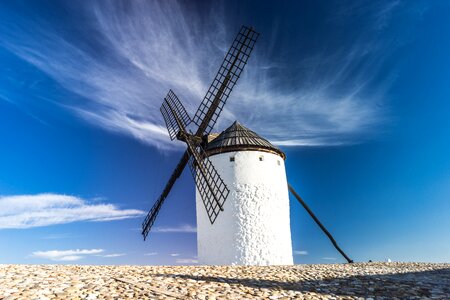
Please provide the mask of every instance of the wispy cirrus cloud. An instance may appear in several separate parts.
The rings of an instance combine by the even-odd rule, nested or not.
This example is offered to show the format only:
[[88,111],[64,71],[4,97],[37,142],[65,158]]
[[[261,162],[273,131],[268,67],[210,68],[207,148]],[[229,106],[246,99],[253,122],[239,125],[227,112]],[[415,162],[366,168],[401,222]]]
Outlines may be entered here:
[[55,234],[52,234],[46,235],[40,238],[46,240],[63,239],[73,238],[76,237],[71,234],[67,233],[59,233]]
[[175,262],[178,264],[185,264],[189,265],[198,264],[198,259],[192,258],[180,258],[175,260]]
[[31,256],[34,257],[48,259],[54,261],[76,261],[81,259],[89,255],[96,255],[105,251],[102,249],[76,249],[74,250],[57,250],[43,251],[39,251],[33,252]]
[[132,209],[121,209],[114,204],[100,203],[91,203],[87,200],[78,197],[66,195],[54,194],[47,194],[25,195],[4,196],[0,196],[0,229],[27,228],[45,226],[75,222],[80,221],[111,221],[139,217],[145,214],[144,211]]
[[[67,103],[56,99],[52,100],[90,122],[107,129],[122,133],[163,149],[171,149],[178,143],[170,143],[158,107],[169,88],[174,89],[190,112],[194,112],[219,66],[238,27],[227,18],[222,4],[214,4],[206,15],[200,14],[175,1],[103,1],[83,3],[83,9],[71,8],[73,12],[85,18],[86,22],[80,30],[93,35],[88,42],[76,34],[53,25],[42,18],[13,15],[14,21],[0,23],[1,40],[0,45],[47,74],[68,90],[80,96],[83,101]],[[341,145],[362,141],[376,133],[387,120],[386,92],[393,80],[391,76],[374,86],[373,81],[383,63],[395,48],[390,39],[382,39],[376,33],[384,29],[397,7],[396,3],[378,3],[360,12],[356,8],[351,11],[382,25],[371,28],[375,33],[357,32],[350,42],[342,40],[336,47],[323,37],[323,43],[314,53],[289,57],[289,62],[279,53],[284,44],[278,43],[282,30],[274,28],[272,32],[263,32],[260,41],[218,124],[218,128],[222,129],[236,119],[280,145]],[[307,44],[309,36],[298,36]],[[300,52],[301,48],[289,51]]]
[[106,258],[112,258],[124,256],[127,254],[124,253],[111,253],[113,254],[98,255],[99,256]]
[[309,254],[308,251],[302,250],[295,250],[293,251],[294,255],[307,255]]
[[197,228],[194,226],[187,224],[183,224],[178,226],[172,227],[155,227],[153,230],[154,233],[195,233],[197,232]]

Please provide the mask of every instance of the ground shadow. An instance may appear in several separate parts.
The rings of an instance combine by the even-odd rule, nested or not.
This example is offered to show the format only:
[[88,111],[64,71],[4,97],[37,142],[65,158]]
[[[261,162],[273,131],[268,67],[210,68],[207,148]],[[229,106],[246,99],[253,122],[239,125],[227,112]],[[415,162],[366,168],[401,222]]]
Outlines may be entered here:
[[329,294],[337,296],[368,297],[378,298],[383,297],[389,299],[395,298],[402,299],[410,299],[416,297],[429,297],[433,296],[433,299],[450,299],[450,267],[430,271],[412,272],[398,274],[368,275],[363,275],[334,278],[327,278],[319,280],[308,280],[300,279],[287,282],[283,281],[243,278],[232,278],[216,276],[197,276],[186,274],[152,274],[158,276],[179,278],[210,282],[218,282],[227,283],[231,285],[241,285],[258,289],[263,288],[299,291],[303,293],[309,292],[313,292],[321,294]]

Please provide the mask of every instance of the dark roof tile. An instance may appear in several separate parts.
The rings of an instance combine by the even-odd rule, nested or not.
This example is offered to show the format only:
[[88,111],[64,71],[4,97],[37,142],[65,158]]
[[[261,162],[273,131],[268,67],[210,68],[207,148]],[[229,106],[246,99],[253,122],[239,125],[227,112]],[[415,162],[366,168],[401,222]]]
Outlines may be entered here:
[[207,153],[218,153],[234,151],[239,151],[239,147],[240,148],[251,150],[260,150],[274,152],[285,158],[285,154],[278,148],[265,139],[261,137],[253,131],[243,126],[239,122],[235,121],[232,125],[207,144],[205,149]]

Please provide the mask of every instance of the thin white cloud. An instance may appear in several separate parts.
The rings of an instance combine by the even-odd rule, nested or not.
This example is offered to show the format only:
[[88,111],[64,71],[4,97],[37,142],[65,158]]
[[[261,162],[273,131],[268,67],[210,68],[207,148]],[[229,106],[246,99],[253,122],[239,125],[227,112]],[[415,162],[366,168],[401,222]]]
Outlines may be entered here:
[[25,195],[4,196],[0,196],[0,229],[27,228],[45,226],[75,222],[80,221],[108,221],[139,217],[146,213],[143,211],[132,209],[121,209],[113,204],[93,204],[88,201],[78,197],[66,195],[54,194],[47,194]]
[[294,250],[293,253],[294,251],[294,255],[308,255],[308,252],[304,250]]
[[398,0],[392,0],[390,1],[376,1],[366,2],[358,1],[350,3],[346,3],[346,5],[344,5],[333,14],[334,18],[339,20],[345,19],[349,19],[359,15],[364,15],[368,18],[370,18],[370,27],[376,30],[381,30],[386,29],[390,22],[393,14],[396,10],[400,10],[404,11],[410,9],[415,9],[419,8],[422,9],[426,8],[425,3],[421,3],[417,2],[415,7],[414,5],[409,7],[406,3],[402,3],[402,1]]
[[181,264],[198,264],[198,259],[183,258],[179,258],[178,260],[177,258],[175,262]]
[[174,227],[155,227],[153,231],[155,233],[196,233],[197,231],[196,227],[188,224],[184,224]]
[[41,239],[49,240],[58,239],[63,239],[72,238],[76,237],[71,234],[67,233],[62,233],[60,234],[51,234],[41,237]]
[[57,250],[43,251],[39,251],[33,252],[31,256],[34,257],[48,259],[54,261],[74,261],[79,260],[89,255],[94,255],[105,251],[102,249],[77,249],[75,250]]
[[322,257],[323,260],[336,260],[336,258],[334,257]]
[[75,261],[79,260],[83,258],[82,256],[72,255],[68,255],[70,256],[64,256],[58,259],[54,259],[54,260],[59,261]]
[[143,255],[148,256],[154,256],[158,254],[157,252],[148,252],[150,253],[146,253]]
[[124,253],[112,253],[114,254],[99,255],[100,256],[106,258],[112,258],[124,256],[127,254]]
[[[212,5],[209,12],[200,16],[180,2],[168,1],[134,1],[126,3],[127,9],[118,1],[83,2],[84,8],[76,12],[87,14],[85,20],[92,20],[84,25],[104,52],[100,54],[68,32],[64,33],[38,16],[29,18],[19,15],[11,15],[15,22],[0,23],[0,45],[46,73],[68,90],[80,96],[84,100],[77,103],[60,102],[62,97],[51,100],[72,111],[87,121],[107,129],[125,134],[162,149],[172,149],[181,143],[170,142],[159,109],[162,100],[170,87],[176,92],[190,113],[194,113],[218,68],[238,28],[227,26],[223,7],[225,3]],[[386,80],[376,86],[369,85],[382,64],[396,46],[388,42],[384,44],[366,33],[337,48],[331,47],[323,40],[323,48],[308,56],[297,57],[294,61],[285,61],[281,51],[283,44],[278,42],[279,34],[275,28],[273,32],[263,32],[250,61],[220,119],[216,129],[223,129],[236,119],[279,145],[340,145],[358,142],[371,137],[386,121],[388,111],[385,97],[393,77],[385,75]],[[394,9],[392,5],[378,6],[363,12],[382,19],[379,23],[387,24]],[[11,97],[2,96],[12,102]]]
[[171,253],[170,256],[175,257],[180,256],[180,254],[178,253]]

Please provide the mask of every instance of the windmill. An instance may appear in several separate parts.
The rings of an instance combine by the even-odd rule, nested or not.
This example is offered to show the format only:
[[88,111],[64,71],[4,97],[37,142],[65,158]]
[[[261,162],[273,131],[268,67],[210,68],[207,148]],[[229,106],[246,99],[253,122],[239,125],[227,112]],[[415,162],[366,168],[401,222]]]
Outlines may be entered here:
[[[243,71],[259,35],[253,28],[242,26],[232,44],[193,119],[191,119],[181,102],[172,90],[168,92],[160,109],[167,127],[171,141],[177,139],[186,143],[187,147],[161,194],[147,215],[142,225],[142,234],[145,240],[174,184],[188,164],[196,185],[199,261],[208,264],[292,264],[292,249],[289,222],[289,209],[288,188],[324,231],[341,254],[350,262],[352,262],[337,245],[332,237],[290,185],[287,184],[284,166],[284,153],[257,134],[236,122],[218,136],[210,134],[233,88]],[[251,211],[246,213],[238,212],[231,207],[252,207],[260,212],[255,214]],[[256,195],[247,198],[249,185],[259,191],[264,191],[260,198]],[[257,171],[249,176],[245,171],[262,168],[266,176],[259,176]],[[252,160],[262,162],[265,158],[274,164],[253,164]],[[188,126],[193,123],[197,126],[195,133],[187,130]],[[247,185],[241,183],[258,179],[258,185],[254,186],[251,182]],[[238,174],[241,182],[236,182],[236,178],[231,178],[230,171],[234,174]],[[278,174],[276,184],[271,179],[274,174]],[[263,205],[257,201],[265,198]],[[227,176],[225,181],[220,175]],[[231,206],[225,211],[225,205]],[[241,160],[244,164],[236,164]],[[225,165],[232,162],[231,166]]]

